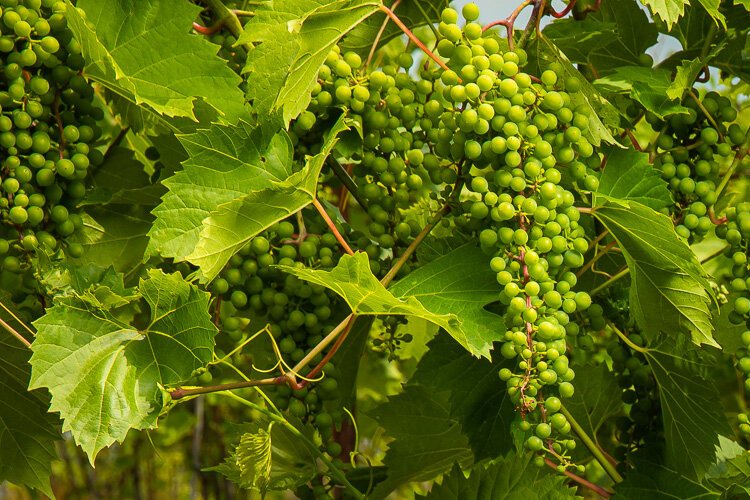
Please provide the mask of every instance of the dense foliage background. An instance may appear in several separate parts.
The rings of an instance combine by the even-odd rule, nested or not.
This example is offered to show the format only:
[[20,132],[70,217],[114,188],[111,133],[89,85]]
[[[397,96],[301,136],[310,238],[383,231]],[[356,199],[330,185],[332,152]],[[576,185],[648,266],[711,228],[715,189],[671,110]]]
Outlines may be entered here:
[[521,0],[482,15],[473,3],[438,0],[0,0],[0,482],[2,498],[432,498],[746,498],[750,493],[750,419],[745,394],[750,388],[750,103],[750,3],[746,0]]

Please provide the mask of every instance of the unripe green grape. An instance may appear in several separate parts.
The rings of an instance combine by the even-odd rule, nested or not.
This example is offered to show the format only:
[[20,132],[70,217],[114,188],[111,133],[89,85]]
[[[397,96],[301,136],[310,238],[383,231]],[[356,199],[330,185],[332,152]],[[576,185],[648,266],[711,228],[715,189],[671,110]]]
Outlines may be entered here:
[[28,213],[25,208],[18,206],[13,206],[9,211],[8,216],[10,221],[14,224],[20,225],[26,223],[28,219]]

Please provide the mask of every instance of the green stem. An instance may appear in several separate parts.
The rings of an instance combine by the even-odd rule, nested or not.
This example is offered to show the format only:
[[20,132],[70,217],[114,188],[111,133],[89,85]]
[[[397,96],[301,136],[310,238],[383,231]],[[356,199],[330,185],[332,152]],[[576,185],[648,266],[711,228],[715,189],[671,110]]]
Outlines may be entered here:
[[368,206],[367,202],[361,196],[357,185],[346,169],[333,156],[329,156],[328,163],[334,174],[345,187],[352,196],[357,201],[360,206],[366,210]]
[[22,343],[23,343],[25,347],[30,348],[32,344],[7,323],[0,318],[0,326],[4,328],[8,332],[15,337]]
[[562,406],[560,410],[571,425],[572,429],[599,463],[605,471],[612,479],[616,483],[622,482],[623,478],[617,471],[612,463],[606,458],[601,450],[570,413],[565,406]]
[[231,392],[226,392],[222,393],[244,405],[263,413],[273,421],[283,426],[301,440],[317,455],[319,460],[326,466],[332,477],[348,490],[354,498],[364,500],[365,496],[348,481],[344,473],[333,464],[331,460],[322,453],[316,444],[292,425],[283,417],[274,413]]
[[627,268],[616,274],[600,285],[591,290],[590,295],[592,296],[607,288],[620,279],[628,275],[630,270]]
[[644,354],[649,351],[646,348],[639,346],[634,343],[619,329],[611,321],[607,321],[608,326],[615,332],[620,339],[624,342],[632,349],[642,354]]
[[447,202],[443,207],[425,226],[422,230],[415,238],[406,249],[386,275],[381,281],[383,286],[387,287],[403,266],[416,250],[417,248],[442,218],[442,217],[449,209]]
[[217,20],[221,21],[226,28],[231,32],[234,37],[239,39],[244,30],[242,25],[237,16],[220,0],[204,0],[204,3],[210,8]]

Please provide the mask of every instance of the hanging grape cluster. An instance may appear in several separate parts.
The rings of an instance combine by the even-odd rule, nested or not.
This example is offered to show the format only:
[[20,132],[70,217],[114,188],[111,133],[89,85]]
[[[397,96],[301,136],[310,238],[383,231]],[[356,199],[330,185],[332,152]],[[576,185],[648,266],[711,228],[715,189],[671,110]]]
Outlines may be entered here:
[[[86,193],[86,181],[91,169],[103,161],[103,154],[92,146],[103,133],[98,123],[104,116],[102,109],[96,105],[94,89],[79,72],[84,64],[80,47],[65,23],[65,2],[44,0],[2,1],[0,29],[0,56],[3,62],[0,91],[0,214],[0,251],[3,283],[18,282],[28,266],[29,257],[40,244],[49,250],[63,249],[71,257],[81,256],[83,248],[68,238],[83,226],[77,205]],[[22,292],[29,287],[8,287]]]
[[675,201],[674,214],[677,234],[686,239],[703,238],[713,227],[709,210],[717,200],[716,190],[719,184],[719,173],[734,156],[736,150],[745,140],[745,134],[736,122],[737,113],[729,99],[714,92],[708,92],[701,98],[691,92],[691,97],[686,98],[684,105],[688,109],[688,114],[676,114],[663,121],[651,113],[646,113],[646,120],[660,133],[654,144],[660,153],[654,165],[661,170],[663,179],[667,180]]

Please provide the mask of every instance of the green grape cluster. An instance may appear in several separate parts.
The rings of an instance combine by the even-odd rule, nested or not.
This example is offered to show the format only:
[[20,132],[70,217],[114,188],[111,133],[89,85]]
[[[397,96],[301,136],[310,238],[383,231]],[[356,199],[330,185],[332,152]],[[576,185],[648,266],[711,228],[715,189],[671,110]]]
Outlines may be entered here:
[[737,117],[737,112],[728,98],[715,92],[709,92],[699,99],[688,99],[683,103],[690,113],[673,115],[665,121],[650,113],[646,113],[646,119],[652,127],[660,132],[655,143],[659,155],[655,161],[655,166],[661,170],[662,176],[668,183],[675,200],[674,217],[678,234],[685,239],[704,237],[713,227],[709,211],[717,199],[716,190],[722,168],[733,157],[735,149],[745,142],[745,134],[737,123],[733,123]]
[[98,123],[104,116],[102,109],[96,106],[93,88],[79,72],[84,65],[80,47],[65,23],[65,2],[48,0],[3,0],[0,4],[0,57],[2,61],[0,100],[0,258],[4,283],[21,280],[28,263],[28,257],[40,244],[50,250],[63,248],[70,257],[79,257],[83,251],[82,246],[67,239],[82,226],[82,219],[76,206],[86,193],[86,181],[91,169],[103,161],[103,154],[91,145],[103,134]]
[[462,11],[467,24],[459,28],[457,11],[444,9],[439,30],[444,37],[437,44],[438,53],[449,60],[431,99],[424,107],[434,112],[437,141],[433,149],[439,157],[449,159],[466,188],[456,203],[453,221],[458,229],[476,234],[482,249],[492,257],[490,266],[501,289],[499,299],[506,307],[503,341],[500,351],[505,358],[518,360],[514,370],[503,368],[499,374],[523,417],[521,428],[529,431],[526,447],[559,460],[562,470],[571,465],[567,457],[575,442],[567,437],[571,425],[560,411],[560,397],[572,397],[574,372],[569,366],[566,337],[581,333],[571,315],[592,305],[588,293],[573,290],[578,280],[573,271],[582,266],[589,246],[572,191],[562,185],[562,168],[570,172],[576,190],[595,190],[599,180],[589,165],[598,166],[601,160],[588,139],[589,116],[586,109],[572,107],[570,93],[580,90],[579,80],[564,77],[562,68],[554,64],[536,79],[521,70],[526,62],[525,52],[504,50],[496,37],[485,35],[476,20],[479,11],[471,3]]
[[726,210],[726,222],[716,227],[716,234],[719,238],[723,239],[729,244],[725,254],[732,260],[731,279],[729,284],[730,298],[733,306],[729,316],[730,321],[735,324],[745,323],[750,329],[750,203],[744,202]]
[[[275,267],[279,265],[302,268],[331,269],[338,263],[341,253],[335,236],[329,232],[318,236],[309,234],[300,239],[298,230],[292,222],[285,220],[274,225],[262,234],[249,241],[230,261],[219,277],[212,284],[212,291],[233,307],[221,318],[222,328],[235,341],[240,340],[242,332],[249,320],[269,324],[271,333],[285,362],[290,366],[300,361],[342,318],[335,315],[339,302],[335,295],[320,285],[305,282]],[[337,379],[338,371],[331,361],[323,369],[324,376],[322,380],[296,391],[286,385],[273,386],[268,392],[277,408],[287,410],[296,417],[307,420],[315,424],[324,440],[329,441],[333,431],[333,424],[340,424],[344,414],[338,406],[326,403],[340,399]],[[327,450],[335,457],[338,444],[332,441],[327,444]],[[322,352],[312,359],[311,366],[315,366],[323,357]]]
[[[636,351],[621,341],[614,339],[607,347],[607,351],[611,358],[618,385],[622,389],[621,398],[627,409],[627,415],[618,418],[616,422],[616,437],[620,444],[615,450],[615,459],[624,461],[628,454],[634,451],[645,442],[645,438],[661,428],[661,417],[658,387],[650,367],[642,353]],[[640,334],[632,334],[627,337],[634,345],[643,345],[644,341]]]
[[[408,244],[419,231],[420,225],[405,215],[405,210],[414,205],[424,194],[422,190],[425,180],[440,173],[440,161],[436,155],[425,151],[433,123],[424,107],[433,88],[434,71],[421,71],[423,78],[416,79],[408,72],[415,62],[409,53],[403,53],[394,61],[387,60],[381,69],[368,72],[359,55],[353,52],[342,53],[336,46],[328,56],[319,73],[317,86],[313,89],[311,107],[299,117],[292,130],[295,134],[294,140],[317,144],[325,127],[314,127],[322,123],[337,110],[344,107],[351,118],[361,124],[363,136],[361,161],[352,167],[353,179],[357,185],[357,199],[361,200],[370,219],[365,237],[371,241],[361,241],[359,246],[370,254],[374,273],[380,274],[383,253]],[[303,150],[311,155],[317,152],[314,146]],[[434,182],[442,182],[439,176]]]

